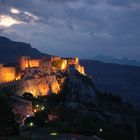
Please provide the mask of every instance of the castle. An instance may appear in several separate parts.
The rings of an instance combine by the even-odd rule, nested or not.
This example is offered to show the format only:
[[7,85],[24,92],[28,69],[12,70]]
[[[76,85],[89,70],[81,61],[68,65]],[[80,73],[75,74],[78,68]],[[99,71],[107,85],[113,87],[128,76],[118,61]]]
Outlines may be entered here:
[[85,75],[84,68],[84,67],[79,64],[79,60],[76,56],[76,58],[71,58],[51,57],[44,57],[40,59],[33,59],[28,56],[23,56],[19,58],[18,65],[16,66],[5,66],[2,64],[0,64],[0,83],[4,84],[5,83],[10,83],[14,81],[19,81],[18,87],[17,90],[18,95],[22,95],[25,92],[29,92],[33,94],[35,96],[42,95],[40,96],[46,95],[53,92],[54,93],[59,93],[60,89],[60,85],[64,82],[64,78],[57,77],[58,73],[63,72],[72,72],[76,71],[84,75]]
[[0,64],[0,83],[4,83],[9,82],[16,80],[16,71],[15,67],[7,66],[3,66],[3,64]]

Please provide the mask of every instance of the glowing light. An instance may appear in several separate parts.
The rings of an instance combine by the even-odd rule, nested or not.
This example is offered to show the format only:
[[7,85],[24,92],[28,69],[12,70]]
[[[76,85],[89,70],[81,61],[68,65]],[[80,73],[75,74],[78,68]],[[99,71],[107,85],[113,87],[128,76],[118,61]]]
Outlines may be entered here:
[[61,70],[65,69],[65,63],[62,63],[61,69],[63,69]]
[[33,121],[32,123],[31,121],[29,124],[30,127],[33,127],[34,125]]
[[20,12],[18,9],[12,8],[11,7],[10,12],[14,14],[19,14]]
[[28,117],[30,117],[30,115],[25,116]]
[[102,132],[103,131],[100,127],[99,131]]
[[40,109],[43,110],[44,110],[44,106]]
[[34,109],[34,113],[38,112],[36,111],[38,110]]
[[16,80],[20,80],[21,79],[21,75],[18,75],[16,78]]
[[0,15],[0,26],[3,26],[8,27],[14,24],[19,24],[23,23],[23,22],[15,19],[9,16],[5,15]]
[[52,136],[55,136],[59,134],[56,132],[54,132],[49,134]]
[[16,78],[16,72],[14,67],[1,67],[0,72],[0,82],[7,82],[14,81]]

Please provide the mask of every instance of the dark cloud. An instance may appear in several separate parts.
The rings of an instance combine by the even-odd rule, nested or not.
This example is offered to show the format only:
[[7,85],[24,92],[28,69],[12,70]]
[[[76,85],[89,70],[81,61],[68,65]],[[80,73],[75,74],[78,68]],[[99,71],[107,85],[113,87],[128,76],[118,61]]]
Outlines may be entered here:
[[[76,55],[84,58],[93,56],[101,54],[105,55],[124,56],[140,59],[138,52],[140,52],[140,27],[139,29],[140,21],[140,4],[139,0],[75,0],[26,0],[22,1],[16,0],[0,0],[0,14],[8,15],[16,19],[23,21],[28,24],[14,25],[1,31],[1,34],[9,37],[15,40],[30,42],[33,46],[39,49],[44,52],[57,55],[68,56],[74,56]],[[12,7],[17,9],[21,11],[20,14],[14,14],[9,11]],[[25,12],[28,12],[34,16],[25,15]],[[38,19],[34,18],[33,16],[37,17]]]
[[107,0],[107,4],[109,4],[113,6],[127,7],[129,7],[133,4],[136,3],[140,3],[140,1],[138,0]]

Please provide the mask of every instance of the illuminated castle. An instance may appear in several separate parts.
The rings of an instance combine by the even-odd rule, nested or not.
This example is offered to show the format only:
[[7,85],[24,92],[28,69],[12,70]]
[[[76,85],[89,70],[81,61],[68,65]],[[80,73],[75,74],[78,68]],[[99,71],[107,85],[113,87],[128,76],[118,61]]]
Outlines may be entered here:
[[[12,82],[18,80],[19,85],[18,89],[18,95],[22,95],[25,92],[29,92],[36,96],[40,95],[41,96],[46,95],[50,93],[59,93],[60,89],[60,85],[64,82],[64,78],[58,78],[55,76],[59,74],[59,73],[76,71],[84,75],[85,75],[84,68],[84,67],[79,64],[79,60],[76,56],[76,58],[71,58],[51,57],[44,57],[41,59],[31,59],[31,58],[27,56],[24,56],[20,57],[18,66],[14,67],[15,66],[5,66],[2,64],[0,64],[0,83],[5,83]],[[71,67],[74,70],[70,71]],[[18,73],[17,71],[18,68]]]
[[[20,60],[19,62],[21,70],[23,70],[23,71],[28,68],[39,68],[46,69],[46,70],[53,69],[57,71],[58,70],[68,70],[69,66],[74,65],[76,70],[80,73],[83,74],[85,74],[84,69],[84,67],[80,66],[79,61],[80,60],[76,57],[77,58],[68,58],[54,57],[50,57],[52,58],[45,57],[41,59],[31,59],[31,58],[26,56],[22,56],[19,60]],[[47,66],[47,69],[46,68]]]
[[31,59],[30,57],[26,56],[22,56],[21,58],[20,56],[19,62],[21,70],[25,70],[27,68],[35,67],[39,67],[40,63],[41,60],[39,59]]
[[15,67],[7,66],[3,66],[3,64],[0,64],[0,83],[4,83],[16,80],[16,72]]

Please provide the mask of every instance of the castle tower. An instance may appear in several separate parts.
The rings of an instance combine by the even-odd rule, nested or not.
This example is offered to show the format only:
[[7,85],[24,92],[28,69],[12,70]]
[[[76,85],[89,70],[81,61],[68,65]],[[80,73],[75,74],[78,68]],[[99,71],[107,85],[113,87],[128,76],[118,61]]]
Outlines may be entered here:
[[30,57],[26,56],[21,56],[23,57],[20,57],[19,61],[21,70],[24,70],[29,67],[29,63]]
[[4,65],[4,68],[1,64],[0,69],[0,83],[10,82],[16,80],[16,72],[15,67],[5,67]]
[[40,61],[42,60],[38,59],[30,59],[28,62],[28,67],[32,68],[33,67],[39,67],[40,65]]
[[79,58],[77,57],[75,57],[75,62],[78,63],[79,63]]
[[40,61],[40,70],[43,72],[47,72],[49,75],[52,71],[52,61],[51,63],[52,59],[51,58],[45,57]]
[[61,70],[66,70],[67,68],[67,60],[65,59],[60,60],[62,61],[61,68]]

